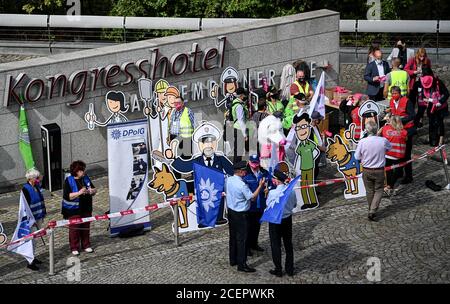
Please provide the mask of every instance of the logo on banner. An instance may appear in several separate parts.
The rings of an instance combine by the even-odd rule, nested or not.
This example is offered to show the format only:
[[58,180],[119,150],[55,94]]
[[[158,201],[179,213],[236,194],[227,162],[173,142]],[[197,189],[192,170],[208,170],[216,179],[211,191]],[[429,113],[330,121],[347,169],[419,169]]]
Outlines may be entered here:
[[111,133],[111,137],[115,140],[116,140],[120,139],[121,135],[121,131],[118,129],[114,129]]
[[202,177],[199,185],[200,193],[202,204],[207,213],[208,212],[210,208],[214,207],[214,201],[216,198],[218,192],[219,191],[215,189],[215,187],[214,183],[211,183],[209,178],[205,181]]

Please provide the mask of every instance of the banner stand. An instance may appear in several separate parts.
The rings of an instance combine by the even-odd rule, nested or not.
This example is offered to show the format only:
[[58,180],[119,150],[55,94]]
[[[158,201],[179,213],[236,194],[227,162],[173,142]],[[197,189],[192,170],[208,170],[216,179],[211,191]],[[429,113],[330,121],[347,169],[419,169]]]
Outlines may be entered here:
[[440,149],[440,154],[442,159],[445,175],[446,179],[446,183],[447,183],[445,187],[443,187],[447,190],[450,190],[450,176],[448,170],[448,163],[446,154],[445,150],[445,146]]
[[179,234],[178,219],[179,215],[178,214],[178,202],[175,203],[177,204],[172,205],[173,212],[174,216],[174,230],[175,246],[179,247]]
[[52,275],[56,274],[54,272],[54,231],[53,229],[49,229],[48,231],[49,239],[49,275]]

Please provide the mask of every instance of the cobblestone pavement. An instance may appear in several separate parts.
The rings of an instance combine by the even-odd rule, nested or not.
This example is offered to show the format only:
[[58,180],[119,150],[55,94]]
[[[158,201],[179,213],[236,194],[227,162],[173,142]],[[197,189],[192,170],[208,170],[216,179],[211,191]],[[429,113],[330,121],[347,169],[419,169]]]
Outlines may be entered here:
[[[277,278],[267,273],[273,266],[271,258],[267,224],[263,224],[260,236],[260,244],[266,251],[249,258],[249,264],[257,268],[257,273],[247,274],[238,272],[228,264],[228,227],[223,227],[180,235],[180,247],[175,247],[171,230],[172,215],[169,209],[159,210],[152,214],[153,229],[142,236],[126,239],[110,238],[106,230],[107,222],[92,223],[92,243],[96,252],[92,254],[81,253],[81,283],[371,283],[365,278],[369,267],[366,261],[372,256],[381,260],[381,283],[450,283],[450,206],[449,191],[434,192],[424,186],[425,180],[430,179],[443,186],[445,178],[442,165],[437,154],[429,160],[414,162],[414,183],[399,187],[397,195],[391,198],[383,198],[379,214],[379,221],[374,223],[367,220],[367,208],[365,200],[344,201],[343,196],[343,185],[334,185],[319,189],[321,206],[315,210],[295,215],[293,219],[293,239],[296,276]],[[56,230],[55,245],[56,276],[48,276],[48,249],[40,240],[36,241],[37,257],[45,262],[38,273],[25,268],[26,263],[22,257],[4,251],[0,251],[0,283],[67,283],[67,259],[70,255],[68,244],[68,232],[66,228]],[[17,192],[0,197],[0,219],[8,236],[12,236],[16,224],[17,208]],[[95,199],[94,213],[99,214],[108,211],[106,177],[95,180],[99,192]],[[60,219],[60,192],[46,199],[49,215],[47,220]],[[329,165],[319,176],[323,179],[336,177],[335,170]],[[419,155],[430,147],[416,145],[414,153]],[[152,200],[161,202],[161,198],[151,194]]]

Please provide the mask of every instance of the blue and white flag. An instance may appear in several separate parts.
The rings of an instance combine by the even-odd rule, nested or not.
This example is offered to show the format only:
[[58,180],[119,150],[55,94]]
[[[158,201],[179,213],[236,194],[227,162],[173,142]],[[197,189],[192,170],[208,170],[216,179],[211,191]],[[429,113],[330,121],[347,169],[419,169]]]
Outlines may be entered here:
[[[283,212],[285,205],[289,198],[294,188],[301,176],[299,175],[290,182],[284,190],[280,193],[274,193],[277,195],[270,195],[271,193],[269,191],[269,196],[267,200],[267,206],[259,222],[267,222],[276,224],[280,224],[282,219]],[[274,191],[276,190],[271,190]]]
[[224,191],[225,177],[224,173],[221,172],[196,163],[194,163],[193,167],[195,188],[197,205],[197,223],[205,226],[214,227],[217,219],[222,198],[222,192]]
[[[31,233],[31,228],[35,223],[35,219],[22,192],[20,192],[20,203],[18,217],[18,223],[11,242],[13,242]],[[22,255],[30,264],[34,259],[34,251],[32,238],[27,240],[8,246],[7,250]]]

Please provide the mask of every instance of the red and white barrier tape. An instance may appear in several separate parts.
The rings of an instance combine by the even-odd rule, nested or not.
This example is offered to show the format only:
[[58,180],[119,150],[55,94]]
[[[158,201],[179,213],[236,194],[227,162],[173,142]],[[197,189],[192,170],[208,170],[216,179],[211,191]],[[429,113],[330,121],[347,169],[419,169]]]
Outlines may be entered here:
[[[432,155],[442,149],[443,149],[444,155],[444,160],[447,161],[446,154],[444,149],[445,145],[440,145],[442,146],[435,147],[422,154],[421,155],[412,157],[412,159],[405,162],[404,162],[387,167],[385,167],[385,171],[389,171],[398,168],[403,167],[412,162],[416,160],[425,158]],[[339,183],[349,180],[357,179],[358,177],[356,176],[354,177],[347,177],[323,181],[319,183],[308,185],[306,185],[293,188],[295,189],[302,189],[318,187]],[[298,181],[301,183],[301,180]]]
[[185,197],[169,199],[167,202],[153,204],[140,208],[133,209],[116,212],[108,214],[98,215],[93,216],[84,218],[80,218],[64,220],[56,221],[50,221],[45,228],[42,228],[34,232],[14,241],[4,245],[0,246],[0,248],[6,247],[32,239],[40,237],[47,235],[47,230],[60,227],[79,224],[96,221],[106,220],[133,214],[143,213],[144,212],[153,211],[175,205],[180,201],[187,201],[192,200],[192,196],[185,196]]

